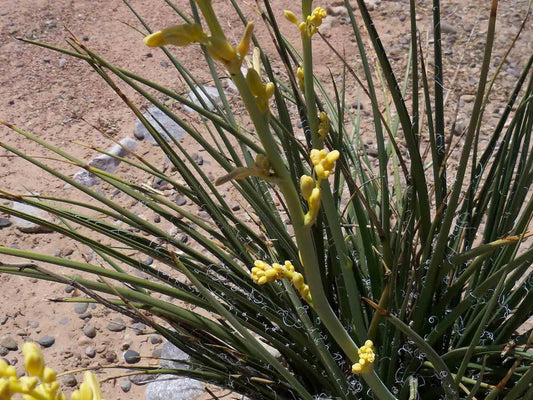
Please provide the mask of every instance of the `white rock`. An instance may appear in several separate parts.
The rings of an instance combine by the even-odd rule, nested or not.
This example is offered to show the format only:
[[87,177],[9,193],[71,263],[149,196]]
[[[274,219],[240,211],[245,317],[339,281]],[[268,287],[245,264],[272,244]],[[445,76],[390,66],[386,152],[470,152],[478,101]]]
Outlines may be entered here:
[[[154,130],[158,132],[167,142],[171,141],[169,134],[175,139],[178,140],[187,132],[183,128],[157,107],[150,107],[143,115]],[[137,118],[134,129],[134,135],[137,139],[141,140],[145,138],[153,144],[157,145],[156,141],[138,118]]]
[[190,378],[177,378],[173,375],[161,375],[157,380],[149,383],[146,388],[145,393],[145,400],[193,400],[202,395],[204,391],[200,382]]
[[161,357],[160,366],[164,368],[188,369],[190,365],[184,363],[178,361],[187,361],[190,359],[189,355],[184,352],[174,345],[168,341],[165,341],[162,347],[161,353]]
[[[19,230],[26,233],[46,233],[54,231],[47,227],[39,225],[21,218],[13,216],[13,221]],[[47,220],[51,219],[48,213],[38,208],[22,203],[14,202],[12,208],[16,211],[23,212],[32,216]]]
[[[89,165],[104,171],[111,173],[115,171],[120,163],[120,160],[106,154],[101,154],[89,162]],[[128,151],[135,151],[137,147],[137,140],[128,137],[120,140],[120,145],[116,144],[107,152],[119,157],[125,157],[128,153]],[[100,181],[95,175],[84,169],[80,169],[74,174],[73,178],[84,186],[90,187],[95,185]]]
[[[195,87],[195,91],[191,91],[188,95],[188,99],[196,105],[200,107],[203,107],[199,99],[199,96],[205,104],[207,110],[212,111],[215,109],[215,104],[221,104],[221,100],[217,88],[213,87],[206,86],[202,86],[203,90],[199,87]],[[191,113],[196,113],[196,111],[189,107],[185,105],[184,110]]]

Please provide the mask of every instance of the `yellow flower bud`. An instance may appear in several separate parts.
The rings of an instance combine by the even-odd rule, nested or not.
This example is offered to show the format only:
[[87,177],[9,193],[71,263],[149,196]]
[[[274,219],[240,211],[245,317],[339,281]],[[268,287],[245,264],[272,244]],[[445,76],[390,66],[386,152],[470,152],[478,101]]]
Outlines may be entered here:
[[296,289],[298,290],[303,287],[304,283],[304,278],[302,274],[297,272],[295,273],[294,273],[292,278],[292,282]]
[[276,280],[276,279],[278,275],[277,271],[273,268],[271,268],[266,271],[265,272],[265,276],[268,282],[272,282],[272,281]]
[[302,197],[306,200],[308,200],[312,192],[315,187],[315,183],[314,179],[310,176],[306,175],[302,175],[300,179],[300,188],[302,195]]
[[263,285],[263,284],[267,283],[267,278],[264,276],[260,277],[257,281],[257,282],[259,285]]
[[41,377],[44,371],[45,365],[44,357],[41,352],[39,347],[34,343],[30,343],[28,342],[23,345],[23,353],[26,371],[32,376],[37,376]]
[[298,25],[298,20],[296,16],[293,12],[288,10],[284,10],[284,15],[287,20],[292,23],[296,25]]
[[146,36],[143,40],[146,45],[150,47],[157,47],[167,45],[186,46],[193,42],[201,42],[204,40],[205,36],[204,32],[199,24],[181,24],[172,26]]
[[19,383],[21,384],[23,391],[28,392],[32,391],[36,388],[39,382],[39,380],[36,376],[30,377],[24,376],[19,379]]
[[42,379],[44,383],[50,383],[56,381],[56,374],[54,370],[48,367],[45,367],[44,370]]
[[248,53],[253,32],[254,24],[250,22],[250,23],[247,24],[246,28],[240,43],[237,48],[237,51],[241,57],[243,57]]
[[246,79],[251,92],[256,97],[265,97],[266,92],[260,76],[258,72],[253,68],[249,68],[247,72]]
[[221,61],[225,63],[228,63],[232,61],[237,57],[237,53],[235,49],[229,44],[225,38],[220,37],[216,36],[211,36],[206,44],[209,53],[212,58],[218,61]]
[[265,96],[267,99],[271,98],[274,94],[275,90],[275,86],[273,82],[268,82],[265,86]]

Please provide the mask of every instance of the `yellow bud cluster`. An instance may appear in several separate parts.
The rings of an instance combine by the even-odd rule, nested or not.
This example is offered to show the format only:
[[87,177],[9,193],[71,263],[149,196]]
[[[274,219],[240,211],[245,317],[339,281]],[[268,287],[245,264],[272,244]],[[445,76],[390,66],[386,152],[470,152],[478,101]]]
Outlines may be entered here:
[[295,271],[294,267],[290,261],[285,261],[284,265],[277,263],[273,263],[272,265],[260,260],[256,260],[252,269],[251,274],[252,279],[258,284],[261,285],[272,282],[276,280],[285,278],[290,280],[295,288],[306,302],[311,303],[312,301],[309,286],[305,284],[303,275],[300,273]]
[[[0,400],[13,400],[17,394],[21,394],[24,400],[44,399],[45,400],[67,400],[66,394],[59,392],[60,385],[56,378],[56,373],[50,368],[45,366],[44,358],[40,350],[39,346],[34,343],[25,343],[22,350],[24,358],[24,363],[26,371],[29,376],[23,376],[18,379],[17,370],[12,366],[8,366],[6,362],[0,359]],[[90,372],[86,372],[84,376],[84,381],[80,387],[80,391],[73,392],[71,400],[102,400],[101,390],[95,375]]]
[[302,196],[307,202],[309,210],[304,217],[304,226],[312,226],[316,220],[320,208],[321,200],[321,192],[320,187],[322,180],[327,179],[333,170],[336,160],[340,157],[340,153],[336,150],[329,153],[326,149],[320,150],[316,149],[311,150],[310,157],[313,164],[316,177],[316,181],[313,177],[306,175],[301,176],[300,181],[300,188]]
[[332,172],[336,161],[340,158],[340,154],[338,150],[334,150],[328,153],[326,149],[317,150],[319,149],[312,149],[310,155],[311,160],[314,166],[314,170],[316,175],[319,182],[324,179],[327,179]]
[[327,115],[323,110],[319,115],[319,119],[320,121],[318,129],[318,134],[323,138],[325,138],[329,132],[330,128],[330,123],[329,119]]
[[263,113],[269,110],[268,103],[269,99],[274,95],[275,88],[274,83],[270,82],[263,84],[259,72],[254,68],[249,68],[246,75],[246,79],[251,92],[254,96],[256,100],[258,107]]
[[372,370],[373,364],[375,360],[374,345],[371,340],[367,340],[363,346],[359,349],[358,353],[359,357],[359,361],[352,366],[352,372],[355,374],[364,374],[368,373]]
[[320,7],[318,7],[313,10],[312,14],[307,17],[306,21],[299,22],[296,16],[293,12],[286,10],[284,12],[285,18],[290,22],[296,25],[299,29],[302,35],[310,38],[310,37],[318,31],[318,27],[322,24],[323,19],[327,16],[326,10]]

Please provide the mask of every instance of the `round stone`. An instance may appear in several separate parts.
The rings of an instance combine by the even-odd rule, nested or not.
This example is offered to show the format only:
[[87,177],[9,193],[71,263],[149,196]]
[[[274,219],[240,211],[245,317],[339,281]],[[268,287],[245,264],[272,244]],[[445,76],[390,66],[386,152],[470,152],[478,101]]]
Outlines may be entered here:
[[87,303],[76,303],[74,310],[77,314],[84,314],[88,309],[89,304]]
[[6,347],[0,346],[0,357],[2,357],[6,356],[9,352],[9,351]]
[[88,346],[85,350],[85,352],[86,356],[90,358],[94,358],[96,354],[96,349],[92,346]]
[[140,360],[140,355],[139,353],[135,351],[130,349],[125,352],[123,356],[126,363],[130,364],[134,364],[139,362]]
[[46,348],[51,346],[55,343],[55,339],[53,336],[47,335],[43,337],[41,337],[38,341],[38,343],[42,346]]
[[14,339],[10,336],[7,335],[0,338],[0,346],[7,348],[9,350],[15,351],[18,350],[18,346]]
[[8,227],[13,223],[8,219],[4,218],[0,218],[0,229],[3,228]]
[[117,360],[117,356],[115,352],[111,351],[109,351],[105,353],[105,359],[108,363],[112,363],[116,361]]
[[155,334],[151,334],[149,337],[150,343],[153,344],[158,344],[162,343],[163,339],[162,339],[161,335]]
[[125,322],[120,318],[115,318],[115,319],[109,322],[107,326],[108,331],[117,332],[123,331],[126,327]]
[[95,327],[91,325],[85,325],[82,330],[83,330],[84,335],[91,339],[95,337],[97,333]]
[[127,379],[125,379],[121,382],[120,387],[123,392],[127,393],[128,392],[131,390],[131,385],[132,387],[131,381]]
[[78,383],[76,378],[74,375],[70,374],[66,375],[62,377],[61,381],[65,386],[70,387],[75,387],[77,384]]

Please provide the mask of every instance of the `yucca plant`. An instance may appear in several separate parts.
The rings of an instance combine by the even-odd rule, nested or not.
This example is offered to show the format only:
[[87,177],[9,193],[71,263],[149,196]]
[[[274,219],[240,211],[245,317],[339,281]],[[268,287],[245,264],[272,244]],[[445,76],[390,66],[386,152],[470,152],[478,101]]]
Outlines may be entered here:
[[[273,10],[268,0],[258,5],[275,45],[277,56],[263,50],[237,0],[231,2],[244,27],[241,43],[230,43],[209,0],[195,0],[188,11],[167,2],[176,12],[178,25],[155,32],[135,13],[147,33],[145,45],[200,45],[222,101],[211,109],[198,106],[183,95],[112,64],[73,37],[68,38],[69,49],[34,43],[85,61],[116,91],[150,132],[177,172],[167,173],[133,151],[130,158],[112,156],[129,165],[131,180],[96,168],[32,134],[3,121],[4,125],[55,154],[52,158],[39,158],[3,142],[3,147],[93,198],[85,203],[57,197],[0,192],[3,199],[29,204],[56,216],[55,223],[0,205],[0,211],[43,225],[95,251],[101,264],[77,261],[0,246],[0,253],[35,262],[27,267],[0,266],[1,272],[74,285],[90,297],[73,301],[96,301],[150,326],[191,356],[190,369],[160,371],[192,377],[259,399],[368,398],[385,399],[532,398],[531,331],[522,327],[531,315],[533,250],[531,243],[533,156],[531,138],[533,118],[532,55],[523,69],[496,127],[487,134],[484,111],[500,67],[489,77],[498,3],[492,2],[478,87],[461,146],[449,141],[450,129],[445,120],[439,0],[433,2],[434,36],[430,70],[417,30],[416,3],[410,2],[411,43],[407,71],[394,70],[363,0],[357,0],[358,12],[345,2],[361,60],[361,75],[319,31],[326,11],[302,0],[301,10],[284,11],[284,16],[300,31],[301,44],[287,42],[278,25],[283,10]],[[151,124],[120,88],[119,81],[135,90],[184,129],[224,171],[213,183],[178,140],[165,141],[158,123]],[[132,212],[124,203],[84,186],[45,162],[59,159],[87,170],[126,196],[139,202],[191,238],[187,243]],[[313,42],[325,39],[345,74],[328,89],[313,73]],[[143,184],[150,177],[169,182],[173,189],[206,212],[203,219],[168,199],[163,193]],[[209,96],[180,57],[180,48],[161,47],[181,78],[200,98]],[[368,121],[346,106],[346,94],[353,78],[370,101],[372,114]],[[201,124],[189,124],[159,100],[162,94],[196,110],[203,119]],[[231,77],[247,112],[237,116],[222,87],[221,77]],[[359,130],[365,124],[376,133],[377,163],[371,162]],[[219,189],[232,184],[247,215],[237,214]],[[372,48],[366,48],[358,23],[365,25]],[[301,139],[292,110],[296,106],[305,137]],[[449,162],[452,151],[460,153],[457,168],[451,168]],[[137,254],[156,259],[155,267],[141,263]],[[285,74],[273,74],[272,62],[284,68]],[[479,145],[483,134],[489,139],[485,148]],[[134,269],[149,275],[146,279],[133,274]],[[376,67],[368,54],[376,54]],[[273,355],[265,343],[279,351]],[[72,272],[84,271],[86,278]]]

